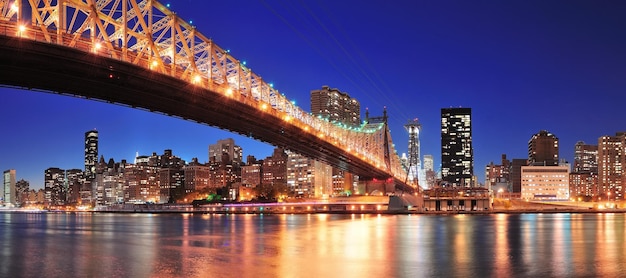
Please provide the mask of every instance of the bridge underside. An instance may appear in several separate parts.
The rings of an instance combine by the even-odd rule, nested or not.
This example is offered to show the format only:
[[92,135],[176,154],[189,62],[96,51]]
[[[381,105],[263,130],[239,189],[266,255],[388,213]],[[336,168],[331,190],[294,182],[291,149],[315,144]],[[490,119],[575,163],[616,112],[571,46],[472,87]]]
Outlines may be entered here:
[[[208,90],[179,79],[145,69],[135,65],[58,45],[5,36],[0,36],[0,84],[30,89],[37,89],[55,93],[102,101],[157,112],[216,127],[289,149],[301,154],[324,162],[357,175],[365,179],[379,179],[384,180],[390,178],[388,173],[371,165],[348,152],[330,143],[304,132],[295,126],[284,122],[278,115],[257,109],[243,101],[219,93],[220,84],[210,84]],[[412,188],[400,182],[394,181],[401,187]]]

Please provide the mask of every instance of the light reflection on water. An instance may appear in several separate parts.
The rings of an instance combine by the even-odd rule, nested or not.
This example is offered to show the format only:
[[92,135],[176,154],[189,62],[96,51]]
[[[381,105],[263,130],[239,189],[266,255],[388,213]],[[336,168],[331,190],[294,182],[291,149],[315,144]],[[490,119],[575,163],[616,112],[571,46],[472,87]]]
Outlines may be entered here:
[[625,274],[626,242],[624,236],[625,214],[503,214],[481,215],[336,215],[320,214],[298,215],[124,214],[92,214],[0,213],[0,277],[261,277],[558,277],[619,276]]

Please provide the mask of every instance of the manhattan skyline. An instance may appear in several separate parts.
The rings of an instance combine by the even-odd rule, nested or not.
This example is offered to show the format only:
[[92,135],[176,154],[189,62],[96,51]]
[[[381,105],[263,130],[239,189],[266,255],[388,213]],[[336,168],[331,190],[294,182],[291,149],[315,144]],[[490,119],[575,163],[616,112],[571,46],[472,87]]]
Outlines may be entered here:
[[[367,107],[372,117],[382,115],[383,107],[387,107],[393,140],[399,154],[407,152],[408,135],[402,126],[410,119],[419,118],[421,125],[421,154],[432,154],[437,168],[440,162],[440,108],[472,107],[474,154],[474,175],[484,182],[484,167],[491,161],[498,163],[502,153],[511,158],[527,158],[527,141],[540,130],[548,130],[560,138],[560,157],[572,163],[574,144],[580,140],[596,145],[598,137],[624,130],[625,119],[619,114],[626,87],[626,37],[622,34],[626,27],[626,4],[619,2],[552,1],[508,2],[485,1],[475,2],[402,2],[391,5],[378,1],[334,3],[330,1],[290,3],[234,1],[220,3],[188,1],[169,1],[171,9],[240,60],[305,110],[310,112],[309,93],[326,85],[346,92],[361,102],[362,118]],[[16,169],[18,179],[27,179],[33,188],[43,188],[43,171],[50,167],[83,169],[84,133],[92,128],[99,131],[99,154],[108,158],[133,160],[135,153],[146,155],[168,149],[186,161],[197,156],[202,163],[207,160],[208,146],[218,140],[231,137],[243,148],[244,157],[250,154],[261,160],[272,153],[272,146],[210,127],[140,110],[70,97],[0,87],[6,105],[1,111],[3,135],[0,140],[0,170]]]

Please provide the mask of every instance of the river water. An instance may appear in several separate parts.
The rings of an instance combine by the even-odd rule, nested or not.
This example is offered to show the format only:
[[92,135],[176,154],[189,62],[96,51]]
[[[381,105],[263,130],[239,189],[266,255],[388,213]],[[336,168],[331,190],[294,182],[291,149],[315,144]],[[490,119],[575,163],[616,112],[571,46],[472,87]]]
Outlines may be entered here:
[[361,215],[315,214],[280,215],[157,214],[56,213],[0,213],[0,277],[313,277],[621,277],[626,276],[625,214],[558,214],[420,215]]

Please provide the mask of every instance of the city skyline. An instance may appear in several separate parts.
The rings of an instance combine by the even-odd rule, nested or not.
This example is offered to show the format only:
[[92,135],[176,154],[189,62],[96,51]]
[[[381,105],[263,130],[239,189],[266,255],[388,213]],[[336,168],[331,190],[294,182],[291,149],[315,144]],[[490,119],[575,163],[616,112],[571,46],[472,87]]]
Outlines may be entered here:
[[[396,5],[380,5],[376,2],[359,3],[359,9],[354,9],[357,2],[319,2],[315,5],[235,2],[217,3],[171,1],[171,9],[225,49],[230,49],[234,57],[247,62],[250,67],[305,110],[309,111],[309,92],[327,85],[347,93],[361,102],[362,116],[367,107],[373,116],[382,114],[383,106],[388,108],[392,137],[399,154],[407,152],[408,135],[402,126],[408,119],[419,118],[423,128],[420,137],[422,154],[433,154],[436,170],[440,164],[439,109],[450,107],[467,107],[473,110],[474,175],[484,182],[483,168],[491,161],[497,161],[504,152],[511,158],[525,158],[528,139],[540,130],[548,130],[560,138],[560,156],[573,164],[574,145],[578,140],[595,145],[599,137],[623,130],[624,120],[619,114],[619,105],[626,83],[623,77],[626,73],[626,39],[618,33],[626,24],[622,16],[626,6],[619,2],[574,2],[476,3],[400,3]],[[3,88],[0,92],[11,105],[1,110],[3,135],[0,144],[0,170],[17,169],[17,178],[29,180],[33,189],[42,187],[44,170],[50,167],[83,168],[83,133],[94,128],[100,132],[100,154],[108,158],[132,160],[137,152],[144,155],[169,149],[187,161],[194,157],[205,163],[209,145],[221,139],[232,138],[243,148],[245,158],[249,153],[261,159],[272,154],[273,147],[229,132],[144,111],[76,98]],[[223,11],[206,17],[207,10]]]

